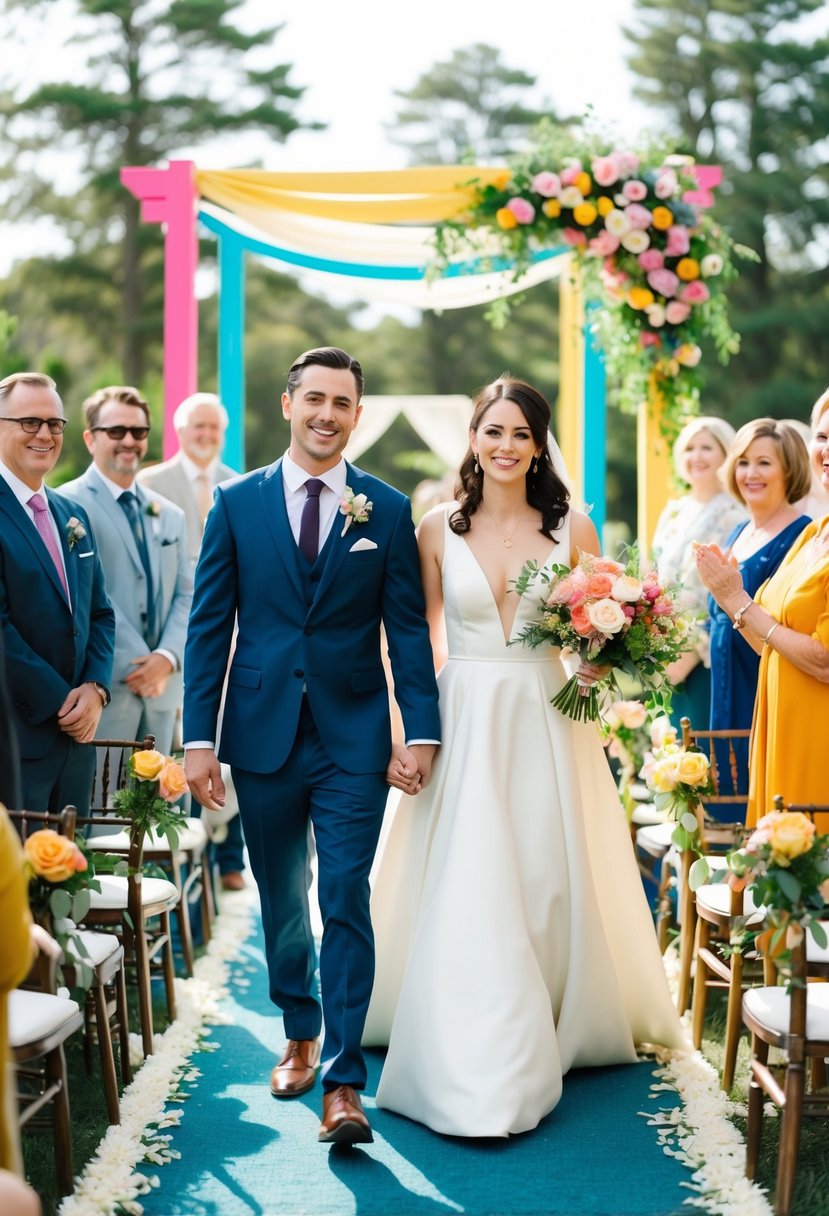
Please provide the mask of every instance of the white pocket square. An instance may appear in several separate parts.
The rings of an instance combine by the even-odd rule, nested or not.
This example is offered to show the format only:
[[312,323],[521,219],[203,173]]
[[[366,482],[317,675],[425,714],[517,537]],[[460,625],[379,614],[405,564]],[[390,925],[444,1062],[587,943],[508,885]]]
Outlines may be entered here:
[[94,551],[87,552],[78,554],[79,560],[92,557],[95,555]]
[[370,539],[363,537],[356,541],[349,550],[350,553],[377,549],[378,545]]

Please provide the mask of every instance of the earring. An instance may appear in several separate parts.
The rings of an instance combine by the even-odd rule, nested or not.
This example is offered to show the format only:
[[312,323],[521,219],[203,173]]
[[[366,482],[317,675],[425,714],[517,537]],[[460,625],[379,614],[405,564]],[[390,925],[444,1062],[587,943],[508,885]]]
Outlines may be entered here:
[[532,469],[532,473],[534,476],[537,475],[539,466],[538,457],[536,456],[533,463]]
[[476,454],[474,461],[474,467],[473,465],[475,475],[478,475],[480,471],[478,460]]

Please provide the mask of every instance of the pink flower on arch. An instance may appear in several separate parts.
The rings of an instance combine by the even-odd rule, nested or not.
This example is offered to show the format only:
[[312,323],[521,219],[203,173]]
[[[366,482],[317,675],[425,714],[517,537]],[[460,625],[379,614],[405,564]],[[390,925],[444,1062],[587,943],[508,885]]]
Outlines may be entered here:
[[638,255],[637,261],[644,271],[661,270],[664,265],[664,256],[662,252],[653,248],[649,248]]
[[664,268],[652,271],[647,274],[647,281],[652,290],[667,298],[673,297],[675,295],[680,282],[677,276],[670,270]]
[[625,209],[624,214],[627,219],[630,226],[635,229],[644,230],[650,227],[652,218],[649,209],[634,201]]
[[622,192],[624,196],[629,202],[638,203],[646,198],[648,193],[646,184],[638,179],[630,179],[623,184],[622,188]]
[[536,174],[531,181],[531,189],[536,193],[546,198],[550,198],[557,197],[560,192],[562,184],[561,179],[558,174],[548,171],[543,171]]
[[592,175],[597,185],[607,187],[614,185],[619,180],[620,174],[619,161],[615,153],[605,157],[595,157],[591,165]]
[[605,228],[595,237],[589,241],[589,251],[596,256],[607,257],[611,255],[617,251],[619,247],[619,239],[613,235]]
[[660,173],[654,186],[654,192],[657,198],[663,200],[672,197],[676,192],[678,188],[678,181],[677,176],[674,170],[670,168],[663,168]]
[[582,231],[571,228],[565,228],[562,233],[563,239],[569,244],[573,246],[583,246],[587,244],[587,239],[586,234]]
[[683,303],[677,300],[673,300],[668,303],[666,310],[666,319],[669,324],[676,325],[682,324],[686,320],[690,314],[691,309],[689,303]]
[[707,301],[710,297],[710,292],[706,285],[699,279],[689,283],[680,291],[679,296],[680,301],[690,305],[701,304]]
[[562,185],[567,186],[573,185],[582,171],[582,167],[580,163],[576,163],[563,169],[560,176]]
[[656,334],[646,330],[640,331],[639,340],[640,346],[644,348],[652,346],[658,347],[661,343],[660,337]]
[[683,225],[672,225],[668,230],[667,234],[666,249],[665,251],[667,256],[683,256],[688,253],[690,246],[690,235],[687,227]]
[[527,200],[522,197],[516,197],[509,200],[505,208],[512,213],[519,224],[529,224],[533,222],[536,212],[532,204]]

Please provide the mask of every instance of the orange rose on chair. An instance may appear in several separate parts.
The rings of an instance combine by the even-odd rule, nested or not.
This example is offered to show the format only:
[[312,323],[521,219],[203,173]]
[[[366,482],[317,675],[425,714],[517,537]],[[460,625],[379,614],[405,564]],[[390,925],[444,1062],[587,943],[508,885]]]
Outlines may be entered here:
[[64,882],[75,874],[87,869],[87,861],[82,852],[74,842],[50,829],[40,829],[27,838],[24,843],[24,854],[34,876],[55,884]]
[[167,802],[175,802],[190,789],[183,769],[178,763],[169,760],[157,774],[159,795]]

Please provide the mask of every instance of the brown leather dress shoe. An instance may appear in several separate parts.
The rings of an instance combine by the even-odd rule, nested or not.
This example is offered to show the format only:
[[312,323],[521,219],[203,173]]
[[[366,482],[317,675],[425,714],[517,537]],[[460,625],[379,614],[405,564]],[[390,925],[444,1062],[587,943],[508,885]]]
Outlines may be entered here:
[[318,1038],[313,1040],[289,1041],[282,1059],[272,1070],[270,1080],[271,1093],[279,1098],[289,1098],[299,1096],[314,1087],[320,1052],[320,1046]]
[[237,891],[245,889],[246,883],[242,872],[231,871],[221,875],[220,881],[222,889],[229,891]]
[[319,1142],[343,1144],[373,1143],[373,1136],[368,1120],[364,1114],[359,1096],[351,1086],[342,1085],[333,1090],[326,1092],[323,1097],[323,1115],[318,1137]]

